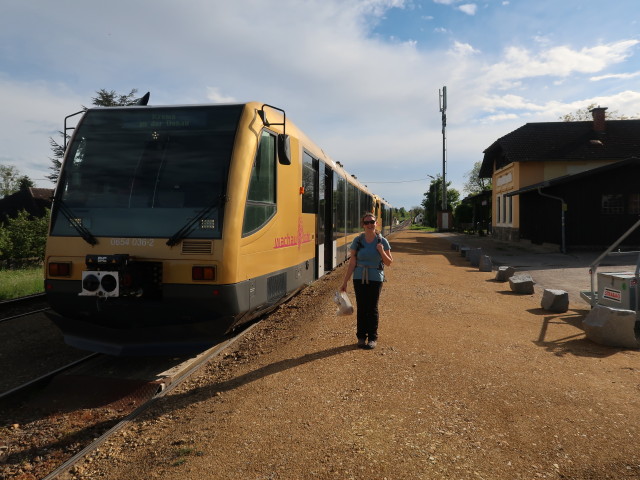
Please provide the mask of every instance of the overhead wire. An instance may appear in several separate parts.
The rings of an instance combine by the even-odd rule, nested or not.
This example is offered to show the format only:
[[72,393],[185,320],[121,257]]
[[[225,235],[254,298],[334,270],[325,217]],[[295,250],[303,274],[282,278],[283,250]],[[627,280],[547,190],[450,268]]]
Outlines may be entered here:
[[391,181],[362,181],[363,184],[367,184],[394,183],[405,183],[416,182],[425,181],[428,179],[426,178],[420,178],[422,179],[411,180]]

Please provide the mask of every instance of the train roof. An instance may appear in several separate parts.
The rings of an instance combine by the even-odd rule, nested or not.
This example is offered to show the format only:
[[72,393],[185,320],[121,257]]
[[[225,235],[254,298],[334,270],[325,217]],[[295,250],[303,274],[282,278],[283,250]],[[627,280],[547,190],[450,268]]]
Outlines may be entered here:
[[[276,124],[282,122],[282,114],[279,113],[279,107],[275,107],[264,103],[253,101],[247,102],[207,103],[195,104],[155,105],[139,105],[117,106],[104,107],[100,106],[88,108],[87,111],[106,109],[105,108],[122,110],[125,109],[150,109],[183,108],[191,107],[200,108],[223,106],[244,106],[245,110],[253,110],[257,112],[265,107],[270,107],[266,118],[273,118],[275,122],[268,126],[279,133],[283,133],[281,126]],[[347,171],[341,163],[334,160],[318,145],[290,120],[286,118],[285,130],[287,134],[291,135],[299,139],[305,148],[318,158],[331,165],[332,168],[344,175],[348,182],[372,194],[368,187],[358,180],[357,177]]]

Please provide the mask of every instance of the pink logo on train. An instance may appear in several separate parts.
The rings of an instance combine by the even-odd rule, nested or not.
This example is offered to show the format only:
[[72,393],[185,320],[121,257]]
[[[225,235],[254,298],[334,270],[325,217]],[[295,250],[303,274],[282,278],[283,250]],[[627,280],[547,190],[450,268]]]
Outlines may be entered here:
[[298,227],[296,235],[287,235],[275,238],[274,243],[274,249],[296,246],[296,244],[300,250],[302,244],[306,243],[311,242],[311,233],[305,233],[302,218],[300,215],[298,218]]

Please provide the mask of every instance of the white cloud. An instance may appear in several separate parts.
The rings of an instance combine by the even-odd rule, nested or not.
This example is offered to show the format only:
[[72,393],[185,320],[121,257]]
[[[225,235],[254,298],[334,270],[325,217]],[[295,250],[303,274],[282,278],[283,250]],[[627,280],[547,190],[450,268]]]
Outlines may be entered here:
[[207,91],[206,95],[206,99],[214,103],[229,103],[239,101],[235,97],[231,96],[223,95],[218,88],[214,87],[207,87],[206,91]]
[[[26,83],[13,81],[0,75],[0,103],[2,107],[0,118],[0,143],[2,147],[0,158],[0,164],[16,166],[20,173],[30,177],[37,186],[51,188],[52,184],[45,177],[51,173],[49,169],[51,162],[49,158],[52,154],[49,143],[50,137],[61,143],[63,137],[58,133],[64,129],[64,117],[80,110],[81,102],[87,100],[71,92],[61,85],[51,85],[44,82],[30,82]],[[76,118],[69,121],[69,126],[75,125]]]
[[[455,23],[436,22],[452,28],[435,29],[438,34],[456,32],[457,40],[444,48],[425,41],[388,41],[401,35],[370,36],[391,8],[418,8],[408,0],[282,0],[277,10],[268,2],[241,0],[229,2],[158,0],[150,10],[145,2],[113,0],[107,10],[97,4],[60,0],[30,8],[27,2],[10,2],[0,19],[0,163],[8,159],[32,178],[42,178],[50,166],[48,138],[62,128],[62,117],[90,103],[90,98],[100,87],[127,93],[132,87],[151,92],[151,104],[169,104],[257,100],[285,108],[288,116],[336,160],[364,181],[418,179],[441,169],[441,129],[437,89],[448,87],[449,179],[461,178],[494,140],[528,121],[552,121],[589,103],[594,95],[586,90],[590,82],[580,82],[586,89],[576,93],[572,75],[585,74],[596,80],[632,78],[626,92],[598,98],[596,102],[630,116],[640,110],[640,102],[631,83],[635,74],[601,74],[629,59],[638,42],[634,40],[572,46],[554,45],[548,32],[541,32],[539,43],[513,45],[503,50],[499,59],[491,58],[491,45],[456,29]],[[420,202],[426,183],[376,185],[375,190],[396,205],[410,207]],[[462,9],[462,1],[439,0],[435,3]],[[442,45],[443,37],[429,32],[434,44]],[[56,24],[56,35],[52,37],[44,26]],[[433,19],[425,7],[423,19]],[[451,15],[469,24],[464,15]],[[28,23],[8,20],[27,17]],[[502,12],[516,10],[515,3]],[[553,85],[555,80],[567,80],[561,85]]]
[[477,9],[477,5],[475,4],[463,4],[456,8],[464,13],[472,16],[476,14]]
[[451,50],[452,53],[463,56],[466,56],[480,53],[480,51],[475,49],[474,47],[467,43],[463,43],[455,41],[453,46]]
[[575,73],[595,73],[603,70],[609,66],[624,61],[633,53],[632,49],[640,42],[636,40],[630,40],[582,48],[578,50],[565,46],[550,47],[537,53],[532,53],[529,49],[512,46],[505,50],[504,60],[490,67],[489,77],[493,77],[494,83],[507,83],[512,79],[530,78],[543,76],[566,77]]
[[631,73],[608,74],[597,76],[590,77],[590,81],[599,81],[611,79],[629,79],[634,78],[640,76],[640,72],[635,72]]

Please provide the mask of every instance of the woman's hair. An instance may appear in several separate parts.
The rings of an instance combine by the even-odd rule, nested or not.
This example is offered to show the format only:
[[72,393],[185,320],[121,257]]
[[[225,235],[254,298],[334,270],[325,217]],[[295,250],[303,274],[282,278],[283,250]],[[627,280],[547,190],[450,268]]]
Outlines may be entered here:
[[361,221],[361,225],[365,218],[370,216],[371,217],[375,220],[377,221],[377,219],[376,215],[370,212],[368,212],[363,215],[362,214]]

